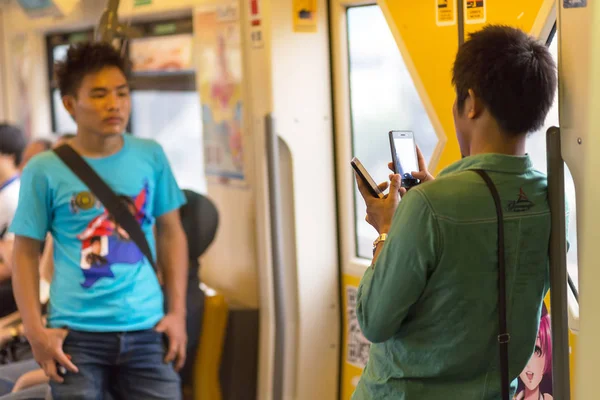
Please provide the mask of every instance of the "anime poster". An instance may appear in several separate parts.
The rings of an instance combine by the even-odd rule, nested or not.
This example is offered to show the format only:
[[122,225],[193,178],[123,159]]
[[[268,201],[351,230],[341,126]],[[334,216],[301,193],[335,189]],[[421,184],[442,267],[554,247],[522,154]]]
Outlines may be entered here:
[[215,176],[225,180],[233,179],[244,180],[242,134],[242,55],[238,8],[235,4],[209,9],[196,10],[194,23],[195,45],[197,60],[197,79],[202,107],[202,114],[205,160],[206,176]]
[[514,400],[553,400],[552,381],[552,339],[550,315],[544,303],[537,337],[533,354],[518,379],[518,388]]

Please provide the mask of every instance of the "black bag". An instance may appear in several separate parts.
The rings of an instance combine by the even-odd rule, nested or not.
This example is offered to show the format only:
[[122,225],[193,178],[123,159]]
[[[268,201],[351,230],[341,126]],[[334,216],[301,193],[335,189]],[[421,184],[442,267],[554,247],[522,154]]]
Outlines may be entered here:
[[498,244],[497,248],[498,254],[498,307],[499,329],[498,338],[500,358],[501,391],[503,400],[510,400],[509,389],[510,390],[508,356],[508,344],[510,340],[510,335],[507,330],[506,309],[506,274],[503,213],[499,194],[493,182],[487,173],[483,170],[472,170],[480,175],[487,185],[494,200],[497,215],[498,233]]

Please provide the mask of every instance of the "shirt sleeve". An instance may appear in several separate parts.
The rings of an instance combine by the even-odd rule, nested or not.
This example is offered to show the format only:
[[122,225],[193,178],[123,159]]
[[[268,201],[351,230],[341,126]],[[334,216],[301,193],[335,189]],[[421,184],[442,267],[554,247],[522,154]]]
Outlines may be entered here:
[[38,160],[32,160],[26,167],[21,176],[21,181],[18,204],[15,215],[11,224],[9,231],[15,235],[22,236],[42,241],[46,238],[46,234],[50,229],[52,210],[51,190],[48,177],[43,168],[39,164]]
[[437,264],[439,240],[439,228],[434,214],[423,193],[413,188],[402,200],[395,214],[388,237],[375,264],[367,269],[359,285],[357,299],[357,316],[363,335],[372,342],[376,343],[386,341],[398,332],[410,309],[418,300],[425,287],[429,275]]
[[154,197],[154,217],[158,217],[179,208],[186,203],[185,196],[177,183],[167,158],[161,146],[157,145],[156,154],[155,152],[157,169],[156,178],[156,183]]

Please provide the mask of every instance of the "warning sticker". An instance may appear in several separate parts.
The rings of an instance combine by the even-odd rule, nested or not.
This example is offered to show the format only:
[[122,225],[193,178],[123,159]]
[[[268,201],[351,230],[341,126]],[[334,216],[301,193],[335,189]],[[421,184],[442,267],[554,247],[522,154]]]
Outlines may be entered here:
[[293,0],[293,22],[294,32],[312,33],[317,32],[317,0]]
[[587,7],[587,0],[564,0],[563,4],[564,8],[582,8]]
[[487,0],[465,0],[465,24],[480,24],[486,22],[486,6]]
[[370,347],[371,343],[363,336],[357,318],[356,314],[357,288],[352,286],[346,286],[346,311],[348,327],[348,342],[347,347],[346,362],[359,368],[363,368],[366,366],[369,356]]
[[436,22],[437,26],[448,26],[455,25],[457,20],[456,13],[457,8],[456,5],[456,0],[434,0],[436,9]]

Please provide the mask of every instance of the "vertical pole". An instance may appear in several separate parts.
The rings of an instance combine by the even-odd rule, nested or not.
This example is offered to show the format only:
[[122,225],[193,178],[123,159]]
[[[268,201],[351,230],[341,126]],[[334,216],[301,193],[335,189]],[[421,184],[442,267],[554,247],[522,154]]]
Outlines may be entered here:
[[550,275],[552,342],[552,359],[553,397],[562,400],[570,400],[570,379],[568,323],[568,279],[566,257],[567,248],[566,239],[566,218],[564,172],[564,163],[561,153],[561,146],[560,129],[552,126],[547,132],[547,149],[548,195],[551,214],[550,263]]

